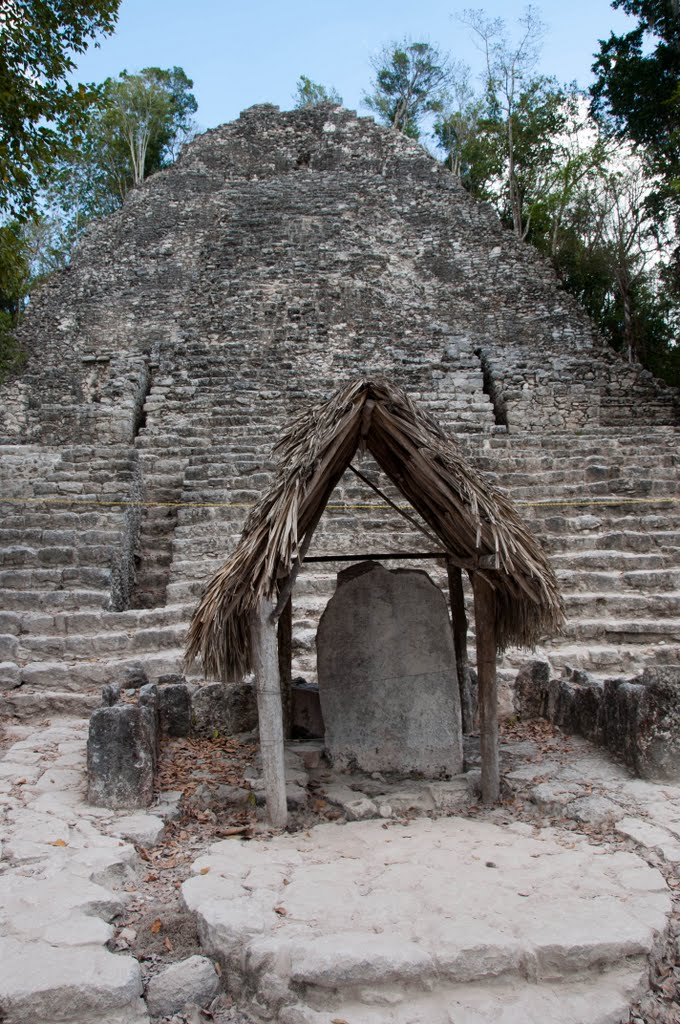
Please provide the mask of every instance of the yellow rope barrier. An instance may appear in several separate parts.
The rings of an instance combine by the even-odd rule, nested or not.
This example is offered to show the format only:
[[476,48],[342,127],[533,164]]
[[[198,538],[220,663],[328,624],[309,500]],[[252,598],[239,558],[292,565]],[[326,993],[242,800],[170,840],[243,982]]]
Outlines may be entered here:
[[[108,507],[117,506],[139,508],[234,508],[250,509],[254,507],[254,503],[223,502],[164,502],[121,500],[116,499],[106,500],[70,498],[59,499],[49,498],[15,497],[8,498],[0,497],[0,506],[4,504],[81,505]],[[613,496],[609,498],[591,498],[563,501],[513,501],[516,507],[574,507],[593,505],[610,506],[627,505],[680,503],[680,497],[617,498]],[[387,509],[391,507],[385,503],[341,503],[337,504],[329,503],[325,508],[337,510],[358,510]],[[409,509],[411,505],[405,504],[399,507]]]

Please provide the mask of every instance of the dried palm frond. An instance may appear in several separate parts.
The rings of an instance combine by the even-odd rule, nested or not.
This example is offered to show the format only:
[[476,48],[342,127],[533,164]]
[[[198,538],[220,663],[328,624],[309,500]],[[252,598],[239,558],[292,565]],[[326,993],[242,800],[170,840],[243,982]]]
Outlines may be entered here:
[[302,544],[309,540],[334,489],[359,446],[363,445],[436,535],[453,561],[484,576],[496,591],[496,634],[499,650],[510,644],[532,646],[540,637],[560,630],[565,617],[556,579],[543,550],[527,532],[511,502],[488,486],[461,454],[456,443],[399,388],[383,380],[360,378],[350,383],[329,400],[308,410],[290,425],[273,449],[280,462],[272,486],[248,515],[240,541],[231,556],[212,577],[191,619],[186,656],[188,664],[200,658],[205,675],[226,681],[239,679],[251,669],[250,617],[261,597],[275,598],[278,587],[300,560]]

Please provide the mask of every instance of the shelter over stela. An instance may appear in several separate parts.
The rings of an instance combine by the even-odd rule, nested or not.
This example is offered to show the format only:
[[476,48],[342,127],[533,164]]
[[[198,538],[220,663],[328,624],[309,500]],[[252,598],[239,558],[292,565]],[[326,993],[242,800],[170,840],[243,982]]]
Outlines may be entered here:
[[[483,798],[492,803],[499,795],[496,671],[496,653],[510,644],[528,646],[561,628],[564,616],[556,578],[543,551],[526,530],[511,502],[491,489],[462,457],[454,440],[391,382],[363,377],[349,383],[328,400],[309,409],[286,429],[273,449],[279,460],[274,482],[250,513],[236,549],[211,579],[193,615],[186,654],[189,663],[200,659],[205,675],[231,682],[255,671],[263,765],[269,814],[274,825],[286,822],[282,690],[290,677],[290,602],[295,581],[329,498],[359,448],[367,450],[425,523],[430,551],[398,553],[405,558],[446,558],[449,573],[454,639],[461,683],[464,678],[466,620],[460,570],[468,571],[474,593],[478,676]],[[339,552],[323,559],[340,562],[381,556],[375,553]]]

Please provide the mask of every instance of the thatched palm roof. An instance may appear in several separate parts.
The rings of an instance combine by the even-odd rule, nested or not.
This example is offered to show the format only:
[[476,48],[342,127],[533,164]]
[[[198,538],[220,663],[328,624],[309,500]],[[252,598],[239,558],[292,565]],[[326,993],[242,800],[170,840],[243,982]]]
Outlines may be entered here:
[[528,533],[510,501],[487,486],[461,454],[455,441],[446,435],[432,419],[416,407],[402,390],[382,380],[359,378],[294,421],[273,448],[280,461],[273,485],[250,512],[237,548],[208,584],[190,623],[186,656],[188,664],[200,658],[205,675],[227,681],[239,679],[251,669],[250,619],[261,597],[276,599],[278,589],[299,562],[335,486],[347,468],[357,448],[363,445],[437,536],[445,552],[458,564],[481,573],[495,589],[497,642],[500,650],[510,644],[532,646],[540,637],[560,630],[564,617],[556,579],[543,551]]

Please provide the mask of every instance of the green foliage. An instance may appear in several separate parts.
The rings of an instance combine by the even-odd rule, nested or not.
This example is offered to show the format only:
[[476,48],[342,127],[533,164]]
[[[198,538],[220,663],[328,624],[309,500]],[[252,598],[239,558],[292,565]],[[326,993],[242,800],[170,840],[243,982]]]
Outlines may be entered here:
[[413,138],[419,138],[422,120],[429,113],[439,113],[443,110],[447,88],[452,80],[452,67],[448,56],[433,45],[423,42],[406,41],[391,44],[371,61],[374,73],[373,92],[364,96],[364,104],[375,113],[380,121]]
[[651,149],[656,170],[665,171],[677,178],[680,165],[680,21],[677,0],[615,0],[611,5],[638,19],[636,27],[620,36],[611,33],[609,39],[600,43],[600,51],[592,68],[598,78],[592,89],[593,107],[596,116],[610,121],[617,133]]
[[296,92],[293,97],[295,101],[293,109],[299,109],[317,106],[326,103],[331,103],[337,105],[342,105],[343,99],[334,88],[328,88],[313,81],[305,75],[301,75],[296,86]]
[[[593,68],[597,78],[591,90],[593,114],[609,132],[644,149],[650,173],[650,191],[646,202],[660,223],[667,216],[675,217],[676,229],[680,229],[680,17],[677,0],[614,0],[612,5],[638,20],[633,30],[621,35],[612,34],[602,43]],[[680,276],[680,246],[676,245],[674,259],[676,270],[671,277],[674,284]],[[680,288],[675,292],[680,302]]]
[[565,287],[578,298],[609,340],[630,362],[638,362],[670,382],[678,384],[680,352],[676,344],[680,315],[672,290],[680,285],[680,265],[659,258],[671,235],[659,204],[650,200],[650,182],[659,162],[611,140],[613,119],[607,121],[608,133],[588,115],[585,97],[574,86],[566,87],[534,73],[543,26],[530,7],[520,20],[519,38],[511,44],[503,21],[489,18],[481,11],[466,11],[462,20],[472,29],[486,60],[483,92],[475,93],[466,74],[457,74],[445,109],[435,123],[435,135],[446,155],[446,163],[475,197],[492,204],[507,227],[550,257]]
[[12,332],[18,322],[27,293],[30,276],[30,263],[21,225],[15,220],[0,227],[0,382],[21,365],[21,352]]
[[151,174],[171,163],[194,132],[193,116],[198,106],[191,91],[193,83],[181,68],[163,69],[150,67],[133,76],[123,71],[116,79],[109,78],[99,87],[97,98],[83,126],[79,149],[56,163],[49,188],[45,191],[45,204],[66,257],[88,224],[120,207],[129,191]]
[[90,42],[99,34],[113,32],[120,0],[81,0],[77,4],[70,0],[14,0],[3,4],[0,13],[0,208],[14,216],[27,216],[33,210],[36,189],[44,180],[55,158],[64,152],[73,141],[92,95],[88,88],[69,85],[66,79],[75,66],[72,55],[84,52]]

